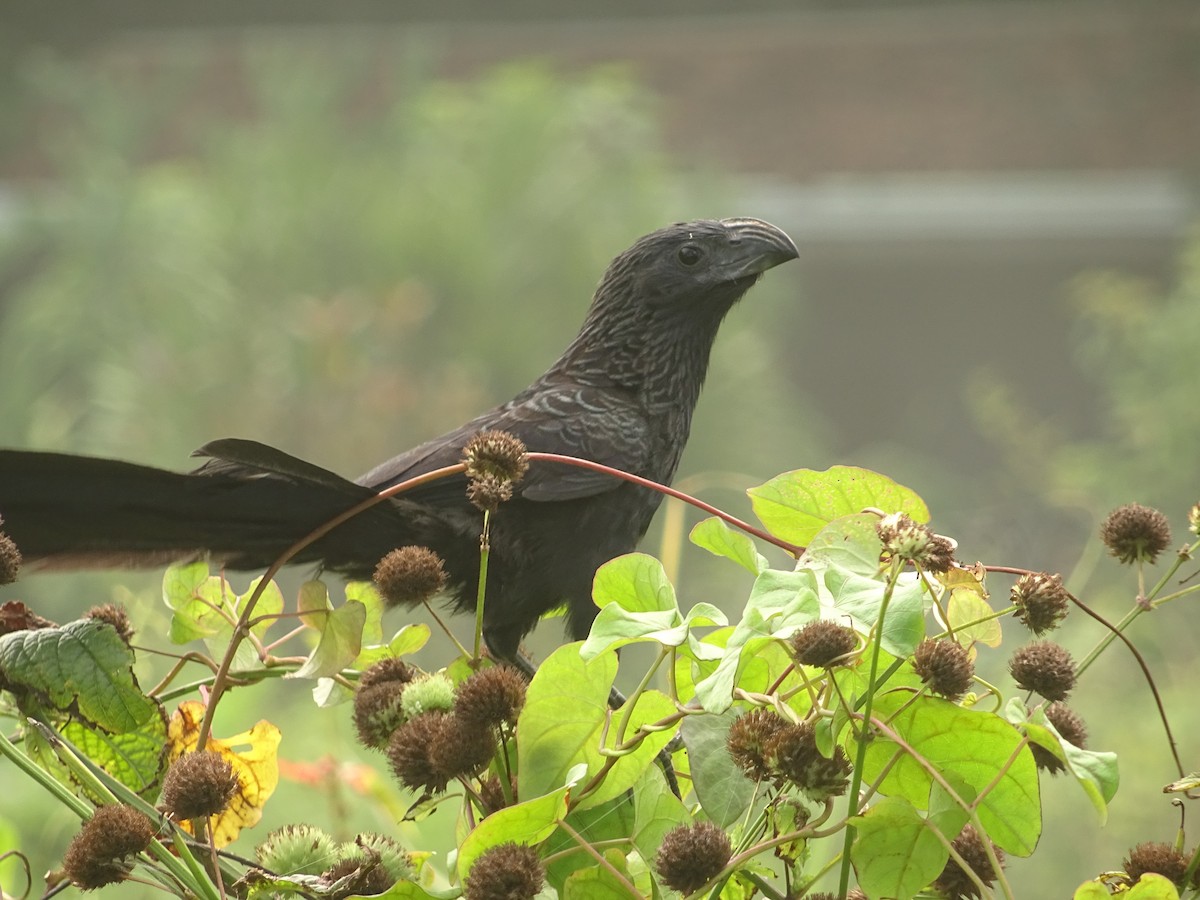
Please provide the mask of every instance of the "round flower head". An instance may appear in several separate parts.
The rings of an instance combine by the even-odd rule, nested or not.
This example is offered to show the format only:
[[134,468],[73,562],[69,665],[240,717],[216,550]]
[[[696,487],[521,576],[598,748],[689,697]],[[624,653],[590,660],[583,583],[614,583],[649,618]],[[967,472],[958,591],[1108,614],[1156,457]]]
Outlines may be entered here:
[[1108,515],[1102,524],[1100,532],[1101,539],[1112,555],[1123,563],[1129,564],[1136,561],[1154,563],[1160,553],[1170,545],[1171,537],[1168,520],[1159,510],[1133,503],[1116,508]]
[[655,861],[655,867],[662,881],[666,886],[686,895],[696,891],[721,871],[732,856],[732,845],[724,830],[709,822],[700,822],[693,825],[678,826],[667,833],[662,840]]

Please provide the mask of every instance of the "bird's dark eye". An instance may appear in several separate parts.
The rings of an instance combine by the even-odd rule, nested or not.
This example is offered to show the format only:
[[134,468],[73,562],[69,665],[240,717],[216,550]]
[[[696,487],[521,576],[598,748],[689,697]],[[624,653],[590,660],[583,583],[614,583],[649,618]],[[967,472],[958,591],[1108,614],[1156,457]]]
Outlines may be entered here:
[[677,255],[680,262],[686,266],[692,266],[699,262],[704,256],[704,252],[701,248],[694,244],[685,244],[679,250]]

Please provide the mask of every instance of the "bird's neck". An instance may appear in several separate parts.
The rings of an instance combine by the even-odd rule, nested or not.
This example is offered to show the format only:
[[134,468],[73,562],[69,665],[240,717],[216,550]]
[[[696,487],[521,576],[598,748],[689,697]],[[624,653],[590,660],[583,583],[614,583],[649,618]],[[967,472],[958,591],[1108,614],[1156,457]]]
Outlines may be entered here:
[[616,317],[593,309],[580,332],[552,370],[555,375],[581,384],[622,389],[634,395],[648,414],[655,416],[669,416],[687,428],[706,375],[712,347],[720,324],[727,309],[716,310],[692,309],[683,314],[642,307]]

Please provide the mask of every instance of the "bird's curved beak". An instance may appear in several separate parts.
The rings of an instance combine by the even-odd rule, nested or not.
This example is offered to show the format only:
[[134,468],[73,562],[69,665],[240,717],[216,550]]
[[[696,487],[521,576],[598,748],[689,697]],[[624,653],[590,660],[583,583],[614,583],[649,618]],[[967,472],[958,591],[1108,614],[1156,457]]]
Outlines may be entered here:
[[767,270],[798,257],[798,251],[792,239],[781,229],[762,220],[751,218],[732,218],[720,220],[727,232],[729,256],[723,268],[730,280],[759,275]]

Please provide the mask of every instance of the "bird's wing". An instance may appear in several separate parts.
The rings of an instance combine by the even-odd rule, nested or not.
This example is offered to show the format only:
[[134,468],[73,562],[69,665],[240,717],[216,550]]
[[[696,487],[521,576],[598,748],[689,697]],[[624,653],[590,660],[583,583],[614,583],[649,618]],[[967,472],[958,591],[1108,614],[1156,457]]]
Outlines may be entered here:
[[[620,391],[575,384],[563,384],[527,391],[510,402],[453,431],[393,459],[361,477],[357,482],[377,490],[426,472],[461,461],[464,447],[477,432],[502,429],[523,441],[529,451],[548,452],[579,457],[634,473],[645,471],[649,457],[649,426],[645,414],[632,398]],[[594,495],[616,488],[621,481],[607,475],[561,463],[540,461],[533,464],[515,491],[524,498],[537,501],[565,501]],[[406,495],[412,499],[429,499],[448,493],[463,497],[462,476],[425,485]]]
[[[650,453],[648,420],[642,410],[626,395],[609,390],[573,385],[539,392],[512,409],[491,427],[513,433],[525,443],[528,450],[574,456],[637,474],[645,471]],[[614,489],[620,482],[611,476],[568,464],[544,461],[532,466],[516,491],[524,498],[537,501],[561,501],[581,498]]]

